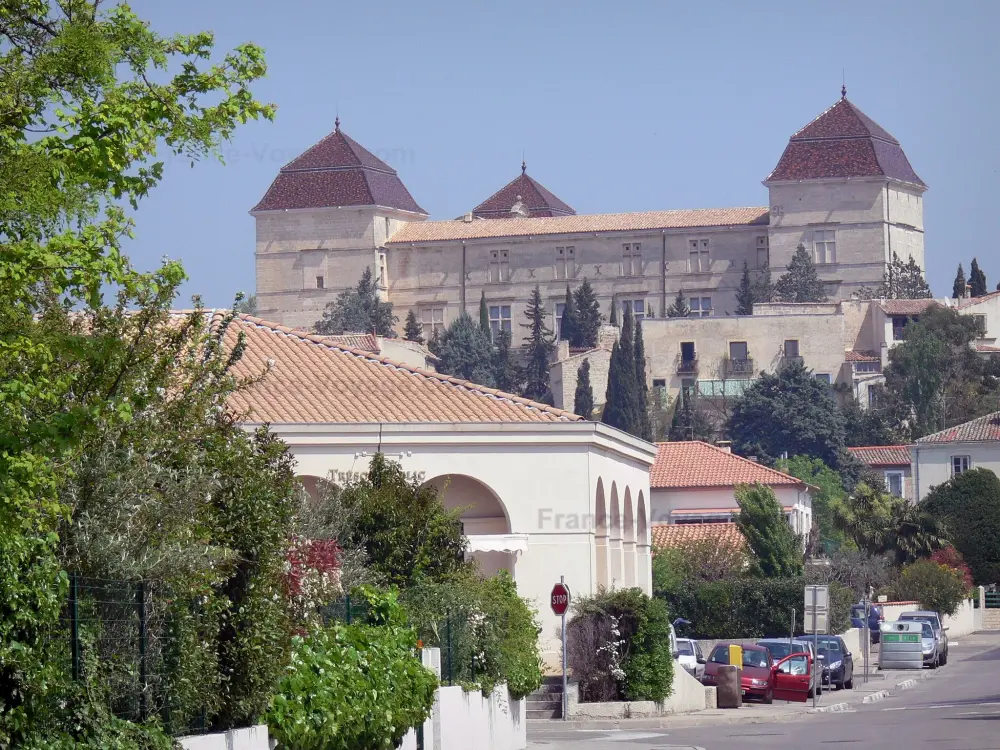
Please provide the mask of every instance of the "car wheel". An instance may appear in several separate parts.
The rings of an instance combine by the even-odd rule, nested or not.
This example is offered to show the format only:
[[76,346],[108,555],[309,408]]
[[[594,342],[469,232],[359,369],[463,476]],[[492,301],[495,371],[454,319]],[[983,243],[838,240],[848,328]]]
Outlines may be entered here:
[[940,665],[943,666],[947,664],[948,658],[947,651],[946,651],[940,660]]
[[843,687],[846,689],[853,689],[853,675],[851,678],[847,680],[843,683]]
[[808,692],[807,695],[807,699],[811,699],[813,698],[815,693],[814,688],[810,687]]
[[774,695],[772,689],[768,689],[763,698],[763,704],[772,704]]
[[930,668],[933,669],[937,669],[939,665],[939,658],[935,657],[934,661],[930,664]]

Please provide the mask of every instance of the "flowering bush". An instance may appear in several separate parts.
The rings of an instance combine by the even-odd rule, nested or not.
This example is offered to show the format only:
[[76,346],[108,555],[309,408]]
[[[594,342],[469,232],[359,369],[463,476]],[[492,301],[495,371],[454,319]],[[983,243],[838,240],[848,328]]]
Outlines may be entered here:
[[335,540],[312,540],[294,536],[286,554],[285,569],[285,588],[292,618],[296,623],[303,624],[315,617],[317,608],[330,602],[342,594],[339,570],[339,548]]
[[973,587],[973,578],[970,568],[959,551],[954,546],[948,546],[935,551],[929,559],[952,570],[961,577],[965,584],[967,589],[971,591]]

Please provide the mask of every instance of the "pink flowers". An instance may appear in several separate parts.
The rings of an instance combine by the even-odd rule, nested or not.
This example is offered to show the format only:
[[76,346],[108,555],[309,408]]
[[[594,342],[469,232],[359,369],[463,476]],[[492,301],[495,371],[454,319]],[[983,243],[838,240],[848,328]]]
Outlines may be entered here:
[[311,540],[300,537],[293,537],[286,555],[285,572],[286,593],[293,617],[297,622],[305,622],[315,615],[317,607],[327,604],[342,594],[339,567],[339,557],[340,549],[335,540]]

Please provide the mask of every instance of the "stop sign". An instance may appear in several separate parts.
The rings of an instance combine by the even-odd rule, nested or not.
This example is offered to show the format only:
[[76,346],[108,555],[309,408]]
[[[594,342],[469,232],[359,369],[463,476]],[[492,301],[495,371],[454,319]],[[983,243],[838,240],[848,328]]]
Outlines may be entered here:
[[571,600],[569,588],[563,583],[556,583],[551,591],[550,602],[552,610],[557,616],[562,616],[567,610]]

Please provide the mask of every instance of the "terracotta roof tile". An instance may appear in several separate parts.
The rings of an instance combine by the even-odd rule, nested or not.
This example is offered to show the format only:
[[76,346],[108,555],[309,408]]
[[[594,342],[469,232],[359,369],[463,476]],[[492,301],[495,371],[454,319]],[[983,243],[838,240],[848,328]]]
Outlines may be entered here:
[[772,486],[783,485],[804,485],[799,479],[700,441],[658,443],[658,452],[650,474],[650,486],[654,489],[699,487],[727,487],[742,484],[759,483]]
[[898,445],[894,446],[873,446],[848,448],[850,452],[864,464],[871,467],[906,466],[911,464],[910,446],[905,445]]
[[376,336],[372,334],[358,333],[349,333],[338,335],[327,335],[322,337],[326,342],[336,344],[343,347],[356,349],[373,353],[378,354],[380,350]]
[[985,344],[976,344],[975,347],[976,351],[982,353],[1000,353],[1000,346],[991,345]]
[[226,342],[232,347],[242,332],[246,338],[246,351],[233,370],[238,377],[254,377],[268,371],[260,381],[233,396],[229,405],[252,421],[280,423],[470,422],[474,423],[576,421],[580,418],[566,411],[455,378],[415,368],[360,350],[243,314],[226,330]]
[[651,529],[651,543],[654,548],[662,548],[677,547],[706,540],[717,540],[719,544],[735,547],[745,547],[745,540],[735,523],[705,523],[703,524],[652,524]]
[[468,222],[462,220],[409,223],[394,235],[388,245],[476,239],[536,236],[558,234],[629,231],[745,225],[769,225],[769,216],[767,207],[747,207],[742,208],[681,210],[616,214],[599,214],[532,218],[478,219]]
[[983,302],[990,301],[1000,297],[1000,291],[995,291],[982,296],[965,299],[960,301],[958,305],[958,309],[962,309],[977,305]]
[[848,350],[845,354],[845,362],[881,362],[881,357],[877,352],[868,351]]
[[511,210],[519,196],[529,211],[529,216],[534,218],[573,215],[577,214],[574,210],[539,183],[527,175],[522,166],[522,173],[516,178],[473,209],[473,214],[480,218],[512,218]]
[[922,313],[932,306],[941,304],[933,299],[885,299],[876,301],[880,308],[888,315],[918,315]]
[[962,424],[921,438],[916,442],[921,444],[936,443],[967,442],[987,442],[1000,441],[1000,412],[996,412]]

